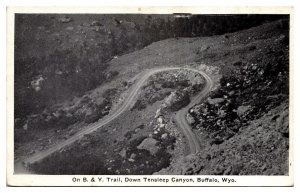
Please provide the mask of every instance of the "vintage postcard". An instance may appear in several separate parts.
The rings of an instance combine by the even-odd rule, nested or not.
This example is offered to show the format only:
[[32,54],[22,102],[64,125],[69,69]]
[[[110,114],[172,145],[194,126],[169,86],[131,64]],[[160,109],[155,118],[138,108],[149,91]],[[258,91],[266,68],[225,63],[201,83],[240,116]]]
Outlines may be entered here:
[[289,186],[294,186],[293,88],[293,7],[7,7],[7,186],[14,186]]

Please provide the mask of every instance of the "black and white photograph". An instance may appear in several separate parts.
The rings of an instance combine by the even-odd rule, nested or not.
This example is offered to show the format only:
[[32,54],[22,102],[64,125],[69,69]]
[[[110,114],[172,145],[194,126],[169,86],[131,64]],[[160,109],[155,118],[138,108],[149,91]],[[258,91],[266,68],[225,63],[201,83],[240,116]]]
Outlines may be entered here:
[[117,175],[125,175],[125,179],[131,182],[141,175],[151,175],[159,177],[147,179],[153,181],[163,179],[170,175],[175,175],[174,182],[194,183],[194,178],[179,178],[186,176],[200,176],[195,183],[208,182],[216,176],[225,176],[230,183],[230,176],[291,176],[291,145],[290,108],[290,45],[291,14],[285,13],[259,14],[252,13],[224,14],[208,14],[183,12],[165,13],[34,13],[15,12],[13,16],[13,93],[12,104],[13,175],[91,175],[95,176],[108,175],[107,182],[123,182]]

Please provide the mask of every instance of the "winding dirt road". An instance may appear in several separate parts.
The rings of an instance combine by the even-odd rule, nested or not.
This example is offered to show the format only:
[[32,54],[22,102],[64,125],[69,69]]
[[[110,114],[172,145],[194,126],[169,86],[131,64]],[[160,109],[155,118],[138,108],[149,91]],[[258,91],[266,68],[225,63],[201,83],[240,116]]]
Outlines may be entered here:
[[125,111],[129,109],[134,103],[138,97],[138,93],[141,88],[150,76],[159,72],[182,69],[189,70],[199,73],[203,76],[206,81],[205,86],[202,91],[193,98],[189,105],[177,112],[175,116],[175,120],[178,125],[182,130],[188,141],[190,149],[190,153],[196,153],[199,149],[199,145],[198,141],[196,137],[192,131],[190,126],[187,122],[185,116],[189,108],[196,104],[198,102],[203,99],[207,93],[211,90],[213,86],[213,82],[209,76],[203,72],[196,69],[189,68],[173,67],[163,67],[147,70],[142,73],[141,77],[135,84],[131,89],[129,94],[121,106],[116,110],[109,115],[97,122],[88,126],[66,140],[60,143],[55,145],[44,151],[38,152],[27,158],[22,161],[24,165],[31,164],[39,161],[57,151],[69,145],[82,138],[83,136],[92,132],[109,123],[115,119]]
[[192,154],[200,151],[200,147],[199,142],[197,138],[193,132],[191,127],[187,121],[186,116],[187,113],[190,108],[198,103],[210,92],[213,87],[213,82],[211,78],[206,74],[204,72],[193,69],[188,69],[199,73],[205,78],[206,82],[206,83],[204,87],[201,92],[197,94],[187,106],[179,110],[175,115],[175,119],[176,123],[181,129],[184,134],[187,138],[187,141],[189,145],[190,151],[189,153]]

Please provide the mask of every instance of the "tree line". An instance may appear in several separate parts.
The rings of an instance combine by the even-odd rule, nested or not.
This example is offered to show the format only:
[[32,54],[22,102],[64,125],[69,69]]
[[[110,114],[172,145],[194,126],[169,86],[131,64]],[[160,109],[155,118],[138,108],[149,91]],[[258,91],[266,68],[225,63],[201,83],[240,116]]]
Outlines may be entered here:
[[[20,35],[23,31],[18,31],[18,25],[22,25],[22,22],[26,22],[23,17],[16,16],[15,63],[15,117],[23,118],[32,113],[39,113],[45,108],[68,99],[74,95],[81,96],[87,91],[95,88],[103,83],[111,79],[119,73],[112,73],[114,76],[107,76],[110,72],[107,71],[108,63],[115,55],[120,55],[137,50],[156,41],[162,40],[168,38],[191,37],[196,37],[217,35],[249,28],[263,23],[289,17],[286,15],[190,15],[183,17],[172,15],[165,17],[155,17],[152,15],[147,15],[141,23],[136,22],[134,28],[128,28],[119,21],[117,29],[111,31],[106,44],[91,44],[87,42],[78,45],[73,49],[65,49],[65,50],[53,48],[54,51],[47,50],[49,54],[41,57],[33,55],[28,55],[28,57],[19,57],[19,54],[27,51],[18,48],[25,42]],[[31,87],[31,82],[39,75],[45,77],[42,88],[39,92],[35,92]],[[26,25],[35,25],[37,18],[33,17],[35,22],[31,24],[27,22]],[[25,38],[31,38],[29,33]],[[141,17],[136,14],[136,18]],[[95,39],[96,43],[99,40]]]

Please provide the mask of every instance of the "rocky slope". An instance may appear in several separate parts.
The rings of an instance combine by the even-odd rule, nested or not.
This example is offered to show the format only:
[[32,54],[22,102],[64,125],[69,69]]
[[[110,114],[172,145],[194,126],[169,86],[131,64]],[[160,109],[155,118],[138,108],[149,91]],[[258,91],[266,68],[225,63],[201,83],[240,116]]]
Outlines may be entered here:
[[[102,117],[119,106],[135,81],[139,78],[139,73],[149,68],[154,68],[158,66],[186,66],[203,70],[213,78],[216,84],[213,91],[204,102],[191,108],[187,117],[199,139],[202,151],[195,155],[184,156],[187,146],[184,137],[171,118],[164,114],[162,106],[171,106],[171,111],[176,112],[192,93],[201,90],[201,77],[195,77],[191,74],[178,73],[174,74],[170,73],[159,74],[143,88],[138,101],[131,110],[125,113],[109,124],[59,152],[32,166],[32,170],[38,173],[59,174],[151,174],[161,170],[159,174],[228,174],[232,175],[257,174],[275,175],[288,173],[288,158],[289,142],[288,111],[289,47],[288,20],[280,20],[243,31],[211,37],[181,38],[173,38],[156,42],[140,50],[117,57],[108,62],[107,72],[120,72],[109,81],[82,96],[58,105],[51,111],[46,112],[33,119],[52,120],[68,120],[72,118],[81,117],[72,125],[61,125],[59,131],[50,128],[42,131],[34,130],[32,126],[25,128],[21,124],[18,132],[20,139],[16,145],[17,155],[23,156],[33,151],[39,151],[66,138],[90,123]],[[185,89],[187,92],[177,92]],[[27,137],[22,141],[22,135]]]
[[[221,71],[224,75],[221,79],[219,88],[213,91],[205,102],[191,108],[188,117],[195,131],[198,135],[203,149],[198,154],[189,156],[176,161],[169,169],[161,171],[162,174],[175,173],[175,174],[238,175],[288,175],[289,157],[289,58],[288,30],[283,28],[283,21],[276,23],[255,28],[258,31],[250,30],[236,34],[230,34],[226,35],[224,41],[239,42],[248,42],[245,47],[231,45],[231,51],[222,50],[224,55],[216,49],[209,52],[210,56],[202,58],[211,62],[210,58],[217,62],[228,62],[227,58],[231,59],[231,65],[221,66]],[[218,60],[220,55],[225,56],[225,60]],[[268,31],[275,27],[276,31]],[[201,58],[207,53],[202,53]],[[241,41],[242,36],[245,40]],[[277,31],[281,33],[276,35]]]
[[207,145],[203,150],[196,154],[183,157],[175,163],[170,168],[162,170],[159,174],[209,175],[288,175],[289,139],[288,114],[288,102],[285,100],[277,107],[271,110],[261,118],[251,121],[248,126],[242,126],[234,136],[220,144]]

